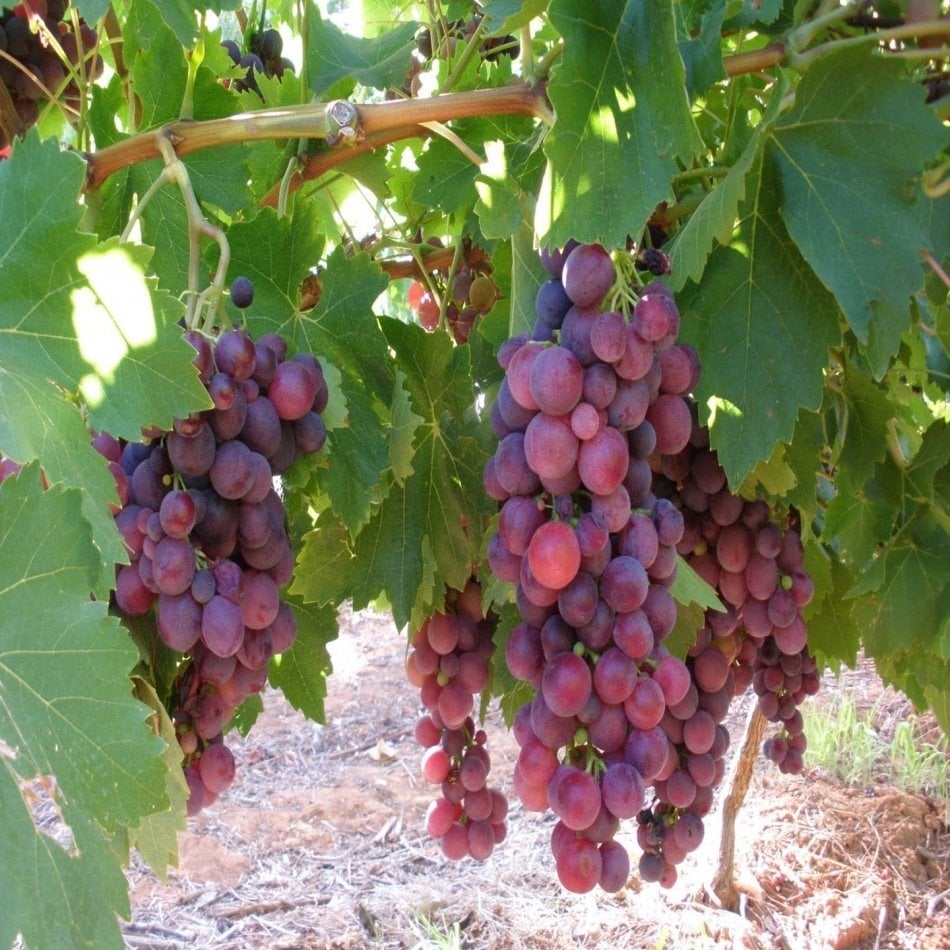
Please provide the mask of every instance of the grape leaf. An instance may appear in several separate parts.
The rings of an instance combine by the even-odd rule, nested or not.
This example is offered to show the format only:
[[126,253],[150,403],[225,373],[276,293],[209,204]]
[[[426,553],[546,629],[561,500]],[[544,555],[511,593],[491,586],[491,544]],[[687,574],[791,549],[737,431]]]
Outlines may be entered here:
[[264,710],[263,700],[258,692],[247,697],[236,709],[223,730],[224,735],[235,729],[242,736],[247,736]]
[[[880,556],[848,592],[847,596],[857,598],[854,609],[868,651],[876,656],[894,653],[917,644],[936,652],[940,626],[950,610],[947,565],[950,561],[950,537],[926,509],[920,509],[895,537]],[[908,618],[914,618],[909,626]]]
[[109,0],[73,0],[72,6],[77,9],[80,15],[87,23],[94,24],[108,11],[109,5]]
[[[638,236],[656,205],[672,197],[669,180],[678,170],[678,160],[688,165],[701,148],[685,92],[685,74],[677,46],[671,0],[647,4],[625,0],[604,0],[595,4],[578,4],[569,0],[551,0],[548,17],[565,40],[564,52],[552,75],[548,92],[558,117],[543,146],[549,162],[544,188],[538,200],[535,224],[543,245],[562,246],[570,239],[600,241],[611,247],[623,246],[628,235]],[[655,82],[656,75],[664,75],[663,83]]]
[[[80,492],[55,487],[43,492],[35,463],[0,486],[0,682],[4,683],[0,703],[0,799],[0,825],[6,858],[0,864],[0,938],[6,943],[19,930],[32,945],[118,945],[114,914],[128,914],[127,897],[112,836],[169,807],[162,753],[166,746],[144,723],[149,710],[130,695],[129,673],[137,658],[135,648],[116,621],[107,615],[107,602],[91,600],[88,593],[100,566],[89,526],[82,517]],[[35,827],[17,786],[36,778],[56,778],[48,793],[74,839],[65,850]]]
[[532,332],[536,319],[535,302],[540,285],[550,276],[544,269],[533,246],[533,233],[527,225],[522,225],[512,237],[510,244],[511,268],[511,295],[510,317],[508,325],[509,336]]
[[321,723],[326,721],[324,702],[326,695],[326,680],[333,668],[326,645],[338,636],[337,610],[327,607],[317,607],[303,603],[300,599],[283,595],[291,605],[298,622],[297,638],[291,650],[272,659],[269,668],[270,683],[281,690],[292,706],[314,721]]
[[506,603],[494,608],[498,620],[493,636],[495,648],[490,661],[490,689],[492,694],[501,697],[500,706],[506,726],[510,729],[519,708],[532,699],[536,691],[530,684],[515,679],[508,668],[505,659],[507,644],[512,632],[523,620],[513,603]]
[[[722,64],[721,37],[721,28],[726,11],[724,3],[719,3],[702,13],[698,28],[694,23],[686,23],[680,31],[685,38],[679,42],[679,47],[686,71],[686,79],[691,99],[703,94],[715,83],[727,77]],[[684,18],[683,4],[678,4],[677,14]]]
[[0,944],[14,947],[21,936],[25,946],[120,948],[125,947],[115,915],[130,916],[128,886],[110,842],[79,808],[67,808],[71,839],[69,851],[51,836],[37,832],[33,817],[23,799],[19,777],[7,762],[5,745],[0,744],[0,806],[5,860],[0,863]]
[[311,91],[318,100],[340,80],[351,78],[364,85],[379,89],[401,85],[412,63],[411,53],[419,24],[414,21],[404,22],[377,37],[361,38],[345,34],[331,21],[322,17],[316,8],[311,8],[309,44],[304,52]]
[[741,153],[722,180],[705,196],[699,206],[665,249],[672,257],[672,272],[667,282],[672,289],[680,290],[688,279],[699,284],[714,242],[727,245],[731,239],[738,215],[740,204],[746,196],[746,180],[751,170],[758,165],[769,131],[779,112],[787,82],[782,77],[761,121],[756,127]]
[[[377,535],[403,538],[395,549],[402,552],[399,565],[387,565],[390,578],[405,573],[406,580],[385,587],[398,627],[408,621],[423,581],[423,540],[431,549],[436,567],[434,582],[440,590],[442,583],[461,590],[477,557],[481,539],[481,524],[489,506],[480,480],[484,456],[474,437],[474,423],[462,421],[472,403],[468,347],[454,347],[445,333],[426,334],[420,327],[386,319],[382,325],[404,379],[414,412],[424,420],[418,428],[413,462],[414,472],[402,486],[394,486],[382,505]],[[356,541],[358,551],[366,547],[362,534]]]
[[474,197],[472,187],[480,169],[454,145],[439,137],[430,143],[417,160],[417,167],[412,196],[414,201],[424,206],[438,207],[444,214],[452,214],[471,205]]
[[[114,485],[101,460],[83,442],[83,422],[78,411],[63,398],[81,392],[90,405],[92,424],[112,426],[115,435],[136,436],[141,425],[169,425],[172,417],[206,404],[206,397],[191,364],[193,352],[171,328],[177,315],[173,302],[142,277],[148,252],[111,243],[97,245],[94,237],[77,231],[84,210],[76,201],[84,180],[84,163],[74,154],[61,151],[54,140],[42,144],[32,132],[0,166],[0,280],[5,292],[0,314],[0,407],[0,449],[20,462],[39,457],[50,479],[85,489],[84,514],[90,519],[107,574],[113,562],[127,558],[106,507],[114,496]],[[110,585],[105,573],[95,587],[103,595]]]
[[143,678],[136,676],[133,680],[136,697],[152,709],[152,723],[166,743],[163,759],[167,768],[165,786],[170,805],[169,809],[145,816],[136,828],[129,831],[129,842],[163,882],[167,882],[167,868],[178,864],[178,842],[177,835],[187,828],[186,807],[189,790],[182,771],[182,755],[174,724],[152,685]]
[[347,424],[329,431],[327,440],[329,467],[318,472],[318,484],[329,496],[335,512],[341,517],[354,536],[370,518],[372,506],[380,501],[381,491],[380,484],[383,474],[390,466],[390,456],[384,429],[385,423],[374,409],[373,402],[366,394],[354,389],[347,395]]
[[920,648],[883,656],[874,656],[875,663],[884,680],[907,694],[919,709],[931,708],[944,732],[950,734],[950,697],[946,685],[950,680],[950,662]]
[[486,0],[481,6],[485,16],[492,28],[492,33],[511,32],[528,23],[534,18],[541,15],[548,5],[549,0]]
[[673,629],[663,642],[672,655],[685,660],[688,651],[696,641],[696,634],[705,624],[705,610],[695,603],[679,604],[677,606],[677,613],[676,622]]
[[888,422],[894,417],[894,407],[884,391],[854,365],[849,362],[840,396],[844,408],[843,425],[839,425],[839,438],[841,442],[836,461],[839,467],[848,471],[853,486],[862,486],[873,470],[875,463],[882,460],[885,452]]
[[303,537],[301,551],[298,557],[293,580],[290,586],[290,593],[305,603],[314,603],[321,606],[340,604],[352,594],[352,561],[354,556],[348,531],[345,525],[332,510],[327,509],[319,515],[312,530]]
[[796,506],[809,521],[816,514],[819,473],[822,468],[822,455],[826,441],[822,414],[802,409],[799,413],[791,443],[785,447],[785,458],[796,479],[796,484],[786,496],[785,501],[790,505]]
[[710,420],[711,439],[731,485],[739,485],[760,459],[769,458],[777,441],[789,442],[800,407],[817,410],[821,399],[828,348],[840,338],[834,298],[818,283],[786,234],[779,215],[781,199],[774,170],[767,161],[760,161],[749,175],[749,196],[741,209],[741,235],[731,246],[719,246],[710,257],[702,285],[687,287],[679,297],[684,340],[693,344],[704,357],[703,375],[697,391],[702,421]]
[[72,291],[73,321],[80,352],[89,365],[89,370],[79,382],[92,428],[134,441],[140,437],[140,427],[156,424],[169,429],[172,419],[194,410],[210,408],[212,404],[192,364],[194,350],[181,336],[177,323],[181,315],[181,304],[164,292],[159,292],[143,277],[152,250],[143,246],[121,245],[112,238],[81,257],[76,263],[88,286]]
[[348,568],[352,578],[350,586],[355,610],[364,607],[384,592],[390,603],[396,625],[401,627],[423,608],[431,607],[433,597],[445,584],[460,589],[466,582],[477,557],[480,540],[480,520],[486,504],[480,476],[484,455],[472,437],[451,433],[451,419],[444,415],[437,426],[428,420],[418,431],[413,473],[402,486],[393,486],[373,517],[352,543],[355,557]]
[[412,411],[409,394],[405,387],[405,375],[397,371],[397,382],[394,401],[391,413],[391,424],[389,430],[389,446],[393,477],[397,484],[402,484],[413,472],[412,458],[414,453],[413,444],[416,431],[425,420]]
[[[174,28],[175,22],[174,3],[163,10],[150,0],[134,0],[130,7],[123,31],[124,48],[133,52],[127,63],[140,108],[137,125],[142,129],[149,129],[179,118],[186,85],[188,69],[183,46],[190,45],[191,35],[183,39]],[[197,24],[193,12],[189,9],[187,15],[192,27],[196,31]]]
[[928,236],[913,209],[915,194],[908,184],[949,140],[926,103],[920,86],[902,78],[907,74],[903,63],[853,48],[836,51],[820,58],[807,70],[796,92],[796,107],[776,124],[770,147],[777,160],[785,199],[779,209],[788,231],[811,267],[834,293],[857,338],[865,343],[875,316],[872,304],[882,302],[906,314],[908,296],[924,285],[918,248],[929,246]]
[[709,608],[720,612],[726,609],[713,587],[706,582],[682,557],[678,555],[676,577],[670,589],[671,594],[678,604],[685,605],[694,604],[704,609]]
[[252,221],[235,225],[229,233],[235,273],[244,273],[255,284],[255,302],[246,324],[253,336],[273,331],[287,338],[292,353],[303,349],[331,362],[360,389],[368,390],[388,405],[393,397],[393,374],[387,357],[386,342],[370,306],[387,285],[387,276],[365,253],[349,258],[339,246],[330,257],[322,281],[322,293],[318,304],[312,311],[300,312],[299,285],[318,262],[324,239],[314,230],[313,210],[304,204],[297,208],[291,221],[278,219],[273,209],[264,209]]
[[817,593],[806,618],[808,629],[808,644],[811,651],[827,661],[843,662],[850,666],[855,665],[861,640],[861,630],[853,614],[854,602],[845,599],[845,594],[854,583],[854,577],[839,559],[831,559],[829,563],[831,590],[819,600]]
[[519,188],[506,173],[503,177],[479,175],[475,182],[475,188],[479,196],[475,206],[482,234],[488,239],[505,239],[511,237],[523,223],[522,196]]
[[[158,14],[163,18],[182,46],[191,46],[199,32],[196,11],[203,14],[209,10],[215,13],[235,9],[240,6],[241,0],[213,0],[209,3],[196,3],[191,0],[148,0],[149,5],[153,6]],[[141,5],[144,0],[136,0],[135,5]]]
[[[950,423],[941,418],[935,420],[924,433],[921,445],[905,471],[907,494],[912,500],[938,505],[946,501],[945,495],[950,477],[950,470],[946,469],[950,461]],[[944,497],[942,499],[940,485],[942,480]]]
[[873,555],[879,540],[890,536],[897,512],[892,503],[880,497],[873,485],[868,486],[869,493],[855,487],[846,472],[841,472],[836,479],[837,496],[827,506],[825,524],[822,535],[825,540],[836,543],[843,559],[856,567],[864,565]]

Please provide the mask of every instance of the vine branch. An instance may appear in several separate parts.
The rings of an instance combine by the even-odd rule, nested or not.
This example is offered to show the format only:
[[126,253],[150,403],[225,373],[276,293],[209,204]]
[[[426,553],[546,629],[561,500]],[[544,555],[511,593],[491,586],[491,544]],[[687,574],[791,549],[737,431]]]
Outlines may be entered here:
[[[294,138],[327,138],[327,103],[320,103],[265,110],[205,121],[178,120],[158,130],[137,135],[88,156],[87,188],[95,189],[115,173],[133,164],[161,157],[160,136],[172,144],[178,157],[209,147],[252,141]],[[524,82],[506,87],[446,94],[423,99],[403,100],[357,106],[359,127],[365,137],[400,130],[399,138],[415,133],[419,124],[490,115],[517,114],[550,120],[551,112],[542,85],[533,88]],[[343,158],[352,157],[354,149],[344,148]]]

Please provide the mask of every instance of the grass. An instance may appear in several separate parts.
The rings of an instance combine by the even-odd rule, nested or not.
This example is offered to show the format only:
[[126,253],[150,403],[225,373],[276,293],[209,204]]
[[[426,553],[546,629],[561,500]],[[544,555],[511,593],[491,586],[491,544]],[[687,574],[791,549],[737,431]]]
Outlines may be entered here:
[[860,712],[853,696],[843,694],[834,698],[828,707],[803,708],[808,745],[804,760],[808,767],[816,768],[847,785],[865,787],[876,784],[889,784],[900,789],[930,796],[943,801],[950,809],[950,772],[948,768],[949,741],[944,733],[935,740],[921,735],[918,717],[913,715],[896,723],[891,736],[884,735],[877,724],[880,717],[877,703],[864,713]]
[[412,950],[462,950],[463,946],[460,923],[456,921],[449,924],[445,923],[441,927],[423,913],[418,913],[412,925],[419,939],[412,947]]

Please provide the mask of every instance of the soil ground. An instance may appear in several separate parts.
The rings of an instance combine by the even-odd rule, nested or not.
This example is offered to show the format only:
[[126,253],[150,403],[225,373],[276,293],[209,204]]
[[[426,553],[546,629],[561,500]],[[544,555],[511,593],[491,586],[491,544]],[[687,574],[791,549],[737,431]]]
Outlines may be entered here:
[[[900,948],[908,950],[950,950],[950,829],[945,804],[883,786],[855,789],[829,783],[813,771],[791,778],[760,761],[736,829],[737,884],[742,897],[738,914],[716,908],[705,889],[715,867],[720,825],[710,816],[704,847],[681,867],[680,881],[668,892],[640,883],[636,876],[617,894],[570,895],[556,882],[548,842],[554,818],[523,811],[509,782],[518,749],[496,711],[486,721],[493,764],[489,783],[501,786],[511,802],[508,837],[486,863],[449,863],[424,832],[424,814],[433,792],[419,776],[420,750],[411,736],[419,706],[403,672],[404,642],[387,615],[365,612],[344,617],[340,639],[332,645],[335,672],[329,683],[326,727],[306,721],[276,691],[265,694],[265,711],[246,739],[229,738],[240,765],[234,787],[194,820],[180,839],[180,863],[164,885],[141,863],[129,869],[134,917],[124,930],[129,947],[286,948],[708,948]],[[884,690],[870,667],[861,666],[848,683],[825,682],[825,692],[857,686],[862,702],[881,701],[895,720],[911,711],[903,699]],[[636,863],[635,828],[620,834]]]

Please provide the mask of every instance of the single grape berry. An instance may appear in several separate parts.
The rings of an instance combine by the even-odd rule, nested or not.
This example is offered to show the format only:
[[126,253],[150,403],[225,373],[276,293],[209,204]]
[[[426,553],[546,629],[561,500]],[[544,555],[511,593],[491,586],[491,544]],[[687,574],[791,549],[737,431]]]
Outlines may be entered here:
[[254,296],[254,289],[252,281],[248,278],[244,276],[238,276],[233,281],[231,287],[231,296],[233,304],[240,309],[246,309],[252,304]]

